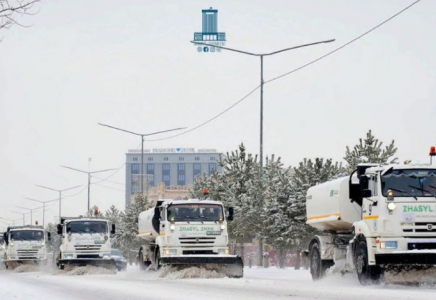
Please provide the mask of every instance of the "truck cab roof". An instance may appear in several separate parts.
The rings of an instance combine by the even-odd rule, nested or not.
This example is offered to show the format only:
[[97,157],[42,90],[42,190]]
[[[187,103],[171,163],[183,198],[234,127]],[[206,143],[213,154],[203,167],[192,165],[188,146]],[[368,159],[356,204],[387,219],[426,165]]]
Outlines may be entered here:
[[180,204],[207,204],[222,205],[222,202],[213,200],[203,200],[197,199],[177,200],[165,199],[161,199],[157,201],[157,206],[164,206]]
[[7,232],[21,230],[43,230],[45,229],[41,226],[37,225],[26,225],[24,226],[11,226],[7,228]]
[[416,163],[412,163],[408,164],[399,164],[381,165],[373,167],[368,168],[365,173],[368,174],[375,174],[379,172],[383,173],[391,169],[397,170],[412,169],[432,169],[436,170],[436,167],[428,164]]
[[107,218],[101,217],[62,217],[61,220],[61,224],[65,224],[74,221],[104,221],[108,222],[109,221]]

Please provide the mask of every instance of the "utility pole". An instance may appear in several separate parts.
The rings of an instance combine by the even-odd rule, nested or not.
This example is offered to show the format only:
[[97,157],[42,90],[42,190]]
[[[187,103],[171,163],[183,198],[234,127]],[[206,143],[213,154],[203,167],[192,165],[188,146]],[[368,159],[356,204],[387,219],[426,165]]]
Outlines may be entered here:
[[27,198],[27,196],[25,199],[32,201],[38,202],[43,204],[43,228],[45,228],[45,204],[48,203],[60,200],[58,199],[56,199],[47,201],[43,201],[31,198]]
[[[82,186],[80,185],[64,189],[56,189],[49,187],[41,185],[35,185],[38,187],[46,189],[53,191],[58,192],[59,196],[58,201],[59,199],[59,219],[61,219],[61,215],[62,197],[62,193],[66,191],[71,190]],[[36,201],[38,200],[27,198],[25,199],[32,200]],[[54,200],[50,200],[52,201],[47,201],[49,202],[56,201]]]
[[96,173],[100,173],[110,171],[117,170],[115,169],[108,169],[96,171],[86,171],[66,166],[60,166],[77,172],[84,173],[88,175],[88,206],[87,213],[91,212],[90,211],[90,193],[91,179],[91,175]]
[[30,225],[34,225],[33,222],[33,211],[38,209],[43,208],[43,206],[31,209],[24,207],[19,206],[15,206],[15,207],[27,210],[30,212]]
[[132,134],[141,137],[141,166],[140,170],[141,190],[141,196],[145,195],[144,194],[144,163],[143,159],[144,155],[144,137],[163,133],[179,130],[186,129],[186,127],[182,128],[176,128],[168,130],[160,131],[152,133],[143,134],[130,131],[116,127],[110,125],[99,123],[98,124],[98,125],[103,126],[117,130]]
[[[264,71],[263,64],[263,58],[266,56],[271,56],[283,52],[297,49],[310,46],[327,43],[334,42],[336,39],[331,39],[329,40],[321,41],[313,43],[301,45],[283,49],[268,53],[253,53],[236,49],[203,43],[201,42],[191,41],[191,43],[199,45],[203,45],[222,49],[247,55],[259,57],[260,59],[260,149],[259,154],[260,158],[259,160],[260,164],[260,167],[263,171],[263,121],[264,115],[263,94],[264,80],[263,75]],[[263,249],[262,243],[262,239],[259,237],[259,265],[262,265]]]
[[10,211],[10,212],[18,214],[21,214],[23,217],[23,226],[25,226],[25,215],[26,213],[17,212],[13,211]]

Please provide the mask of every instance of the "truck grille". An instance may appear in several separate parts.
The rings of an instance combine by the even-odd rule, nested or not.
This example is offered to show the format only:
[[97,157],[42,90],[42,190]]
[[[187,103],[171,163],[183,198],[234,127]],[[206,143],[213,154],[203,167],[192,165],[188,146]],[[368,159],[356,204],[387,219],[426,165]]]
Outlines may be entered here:
[[29,256],[35,256],[38,252],[38,250],[34,249],[29,249],[27,250],[17,250],[17,253],[19,257],[24,256],[22,257]]
[[84,254],[86,255],[77,255],[78,260],[79,259],[81,258],[88,259],[96,259],[100,258],[99,255],[93,255],[87,254],[89,255]]
[[436,223],[432,222],[417,222],[415,223],[411,223],[403,227],[403,232],[411,233],[415,232],[416,233],[432,233],[436,232]]
[[74,246],[77,253],[85,253],[96,252],[100,251],[101,247],[101,245],[76,245]]
[[185,237],[183,238],[179,238],[180,243],[182,244],[193,245],[197,245],[214,244],[216,238],[214,237]]
[[183,251],[183,255],[205,255],[218,254],[216,253],[215,253],[211,250],[186,250],[188,251]]
[[408,250],[435,250],[436,248],[436,243],[408,243]]

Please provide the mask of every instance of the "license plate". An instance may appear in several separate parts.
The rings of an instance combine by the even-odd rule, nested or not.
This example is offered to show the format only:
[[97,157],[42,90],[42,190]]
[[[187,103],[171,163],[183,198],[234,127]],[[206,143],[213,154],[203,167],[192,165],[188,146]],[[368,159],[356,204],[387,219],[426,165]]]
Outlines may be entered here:
[[207,230],[206,235],[220,235],[221,233],[221,231],[208,231]]

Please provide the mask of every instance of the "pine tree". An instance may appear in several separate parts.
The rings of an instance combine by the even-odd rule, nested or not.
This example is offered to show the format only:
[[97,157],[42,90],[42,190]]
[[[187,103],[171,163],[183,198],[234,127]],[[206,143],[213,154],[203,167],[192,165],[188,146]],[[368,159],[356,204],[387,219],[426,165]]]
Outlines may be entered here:
[[148,202],[147,197],[140,194],[136,196],[134,201],[126,208],[125,213],[121,215],[121,219],[119,229],[116,234],[115,237],[120,246],[121,249],[126,256],[132,250],[138,251],[141,242],[139,238],[137,237],[138,233],[138,218],[140,213],[144,211],[148,208]]
[[381,142],[373,136],[371,130],[369,130],[364,141],[361,137],[359,140],[359,143],[354,146],[352,151],[347,145],[344,159],[348,164],[348,171],[351,172],[356,169],[357,165],[360,163],[380,163],[378,164],[396,163],[398,158],[394,157],[397,151],[393,139],[387,147],[382,148],[383,142]]
[[[116,232],[118,232],[120,224],[121,224],[121,219],[124,213],[119,210],[113,205],[105,212],[105,217],[108,218],[111,224],[115,224],[116,228]],[[116,233],[115,235],[111,237],[111,243],[113,247],[118,248],[120,247],[120,242],[119,244],[118,239]]]

